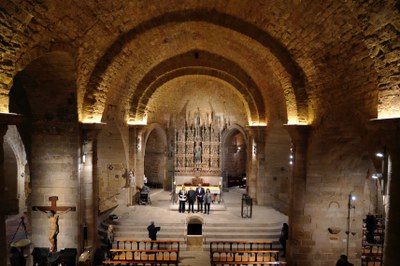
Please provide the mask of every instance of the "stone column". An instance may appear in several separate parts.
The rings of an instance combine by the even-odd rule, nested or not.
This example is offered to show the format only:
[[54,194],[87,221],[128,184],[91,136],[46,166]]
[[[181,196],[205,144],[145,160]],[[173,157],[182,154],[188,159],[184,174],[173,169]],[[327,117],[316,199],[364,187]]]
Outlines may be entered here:
[[305,228],[311,222],[309,218],[305,216],[305,202],[306,188],[307,166],[307,156],[308,144],[309,126],[305,125],[284,125],[291,137],[293,145],[293,153],[294,157],[292,175],[290,182],[289,193],[290,197],[289,202],[289,239],[287,245],[287,260],[290,265],[298,265],[295,263],[301,263],[298,259],[303,258],[303,254],[301,253],[303,241],[309,241],[312,234],[308,234]]
[[[22,116],[18,115],[8,114],[0,114],[0,174],[0,193],[4,194],[5,187],[4,164],[4,152],[3,148],[4,136],[8,129],[8,125],[14,125],[22,121]],[[8,245],[6,235],[6,215],[8,215],[8,207],[9,205],[7,201],[2,201],[2,204],[0,204],[0,265],[7,265],[8,249]]]
[[248,152],[247,165],[247,192],[249,196],[253,198],[253,202],[257,204],[257,196],[260,191],[258,191],[258,187],[259,179],[264,172],[265,162],[265,138],[266,126],[253,126],[248,128],[249,134]]
[[80,193],[81,209],[80,213],[81,219],[82,229],[86,227],[87,233],[87,238],[85,242],[82,234],[80,243],[82,243],[88,247],[96,247],[98,239],[97,228],[98,221],[99,199],[98,166],[97,168],[97,137],[104,124],[96,123],[91,124],[81,124],[81,140],[82,144],[81,161],[82,169],[81,167]]
[[135,169],[136,183],[139,187],[143,186],[144,170],[144,157],[145,151],[144,153],[145,146],[144,148],[145,139],[144,141],[145,136],[145,132],[146,126],[144,125],[129,125],[129,148],[130,160],[132,160],[132,165],[134,165]]
[[142,187],[144,183],[144,139],[144,135],[145,125],[129,125],[129,165],[133,166],[135,179],[135,184],[131,184],[131,190],[129,194],[133,206],[135,203],[136,187]]
[[384,265],[397,265],[400,260],[400,254],[398,251],[398,245],[400,241],[400,172],[400,119],[381,119],[373,120],[376,132],[375,137],[380,139],[380,145],[384,145],[378,148],[386,147],[385,160],[389,161],[387,172],[383,173],[387,180],[386,190],[388,199],[387,200],[387,212],[385,216],[385,225],[384,260]]

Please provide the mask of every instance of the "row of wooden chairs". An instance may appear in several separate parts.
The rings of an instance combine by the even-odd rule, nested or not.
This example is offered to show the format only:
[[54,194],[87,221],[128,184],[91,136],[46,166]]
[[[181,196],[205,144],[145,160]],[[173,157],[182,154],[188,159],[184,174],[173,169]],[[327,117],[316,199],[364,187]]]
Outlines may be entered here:
[[286,265],[286,262],[279,262],[279,250],[272,250],[272,241],[211,241],[210,244],[210,258],[212,266],[237,265]]
[[180,242],[177,240],[134,240],[129,239],[125,240],[117,240],[116,247],[110,250],[111,255],[111,259],[103,262],[104,265],[173,265],[178,266],[179,260]]
[[160,249],[180,250],[180,241],[178,240],[139,240],[125,239],[121,239],[116,241],[116,248],[119,249],[151,249],[155,248]]

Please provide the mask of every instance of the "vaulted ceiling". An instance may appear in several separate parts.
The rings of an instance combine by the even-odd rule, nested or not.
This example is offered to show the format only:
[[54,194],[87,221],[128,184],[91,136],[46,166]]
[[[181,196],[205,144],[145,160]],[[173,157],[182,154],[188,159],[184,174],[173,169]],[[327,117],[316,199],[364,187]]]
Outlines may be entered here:
[[[204,81],[218,81],[244,104],[249,124],[263,124],[278,119],[286,123],[310,124],[327,116],[334,116],[332,110],[333,106],[345,107],[346,112],[353,110],[355,114],[365,120],[381,116],[395,116],[400,114],[398,73],[400,16],[396,1],[316,1],[312,0],[268,1],[245,0],[229,1],[220,0],[188,1],[98,1],[94,0],[50,1],[4,1],[0,2],[1,14],[1,41],[2,55],[0,65],[2,73],[0,80],[2,95],[1,110],[8,111],[7,95],[12,85],[13,77],[35,60],[50,52],[64,52],[70,55],[75,63],[77,96],[79,120],[83,122],[98,122],[104,119],[104,112],[108,105],[117,106],[127,122],[141,121],[148,109],[149,102],[159,88],[165,88],[173,99],[179,99],[179,94],[174,94],[184,82],[171,82],[177,79],[197,77]],[[54,53],[55,59],[64,60],[66,56]]]

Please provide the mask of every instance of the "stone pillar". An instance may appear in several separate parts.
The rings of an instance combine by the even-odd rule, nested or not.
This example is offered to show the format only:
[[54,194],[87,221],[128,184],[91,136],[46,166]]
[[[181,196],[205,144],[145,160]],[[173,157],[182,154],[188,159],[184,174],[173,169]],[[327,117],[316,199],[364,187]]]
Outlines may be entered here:
[[[4,163],[4,152],[3,147],[4,137],[8,129],[8,125],[14,125],[22,121],[22,116],[18,115],[8,114],[0,114],[0,174],[0,193],[4,194],[5,190],[5,186]],[[0,265],[7,265],[8,251],[8,245],[6,235],[6,215],[8,215],[8,205],[7,198],[4,202],[3,199],[0,205]]]
[[258,187],[259,179],[265,171],[264,172],[265,162],[265,134],[266,130],[265,126],[253,126],[248,128],[249,134],[248,152],[247,165],[247,192],[249,196],[253,198],[253,202],[257,203],[257,196],[260,191],[258,191]]
[[145,136],[145,132],[146,126],[144,125],[130,125],[129,128],[129,164],[134,166],[136,186],[138,187],[142,187],[144,183],[144,157],[145,151],[144,153],[145,146],[144,148],[145,139],[144,141]]
[[387,212],[385,216],[385,231],[384,254],[384,265],[397,265],[400,260],[400,254],[398,251],[398,245],[400,241],[400,171],[400,118],[394,119],[381,119],[373,120],[376,132],[375,137],[380,139],[380,145],[382,145],[379,149],[385,146],[386,150],[385,159],[389,162],[387,172],[386,171],[383,176],[387,175],[387,204]]
[[81,161],[81,175],[80,186],[81,208],[80,214],[82,230],[83,231],[86,226],[87,234],[87,239],[84,239],[82,234],[80,243],[82,243],[87,247],[96,247],[98,239],[97,231],[99,203],[99,190],[97,160],[97,137],[104,124],[95,123],[93,124],[81,124],[81,140],[82,144]]
[[306,187],[307,165],[307,158],[309,125],[285,125],[285,127],[288,131],[292,139],[294,159],[293,163],[292,176],[290,182],[289,193],[290,197],[289,202],[289,239],[287,245],[287,260],[290,265],[301,265],[301,259],[306,259],[301,252],[304,242],[311,240],[311,234],[307,233],[307,225],[311,223],[310,218],[305,216],[305,203]]

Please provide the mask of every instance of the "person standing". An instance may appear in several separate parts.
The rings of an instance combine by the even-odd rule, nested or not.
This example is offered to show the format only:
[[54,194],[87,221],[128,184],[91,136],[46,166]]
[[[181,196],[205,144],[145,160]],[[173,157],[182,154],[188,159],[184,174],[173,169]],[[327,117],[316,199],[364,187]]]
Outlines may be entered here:
[[[151,221],[150,225],[147,227],[149,238],[153,241],[157,240],[157,233],[160,229],[160,227],[156,227],[154,221]],[[151,242],[151,246],[150,249],[154,248],[153,247],[153,242]]]
[[19,248],[12,246],[10,250],[11,255],[10,260],[11,266],[25,266],[26,264],[26,259],[23,254],[21,250]]
[[367,232],[366,237],[366,241],[373,244],[374,242],[374,234],[377,227],[376,217],[369,212],[368,213],[366,217],[366,228]]
[[349,262],[346,255],[341,255],[339,259],[336,264],[336,266],[353,266],[353,264]]
[[185,206],[187,198],[187,194],[186,190],[184,186],[182,186],[182,187],[178,194],[179,204],[179,213],[184,213],[185,211]]
[[210,206],[212,201],[212,198],[211,193],[209,188],[207,188],[205,193],[204,200],[204,214],[209,214],[210,210]]
[[201,184],[198,184],[198,187],[196,189],[197,207],[197,212],[202,212],[203,210],[203,201],[205,193],[205,191]]
[[194,213],[194,203],[196,200],[196,193],[193,189],[193,187],[190,187],[190,188],[187,194],[188,204],[188,213],[189,213],[191,209],[192,213]]
[[113,225],[109,224],[107,230],[107,232],[106,239],[105,239],[107,255],[109,259],[112,259],[111,252],[109,251],[113,248],[112,247],[114,240],[114,230]]
[[282,246],[282,250],[283,252],[282,257],[285,257],[286,255],[286,242],[288,239],[288,229],[289,231],[288,225],[287,223],[283,223],[283,224],[280,236],[279,241]]

